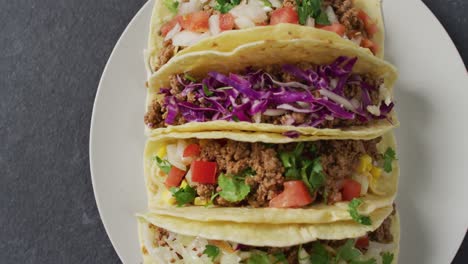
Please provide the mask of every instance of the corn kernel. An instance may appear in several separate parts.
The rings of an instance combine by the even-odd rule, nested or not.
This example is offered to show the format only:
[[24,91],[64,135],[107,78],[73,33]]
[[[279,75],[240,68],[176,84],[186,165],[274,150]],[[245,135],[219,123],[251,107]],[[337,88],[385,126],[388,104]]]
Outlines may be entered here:
[[184,188],[188,185],[186,180],[183,180],[180,185],[179,187],[182,188]]
[[199,197],[196,197],[194,200],[194,205],[201,206],[203,206],[207,204],[207,201],[206,200]]
[[176,200],[172,195],[172,194],[169,190],[165,189],[162,194],[162,198],[164,202],[165,201],[170,205],[174,205],[176,204]]
[[359,165],[357,169],[357,170],[359,173],[363,173],[371,170],[373,166],[372,165],[372,159],[368,154],[361,156]]
[[158,150],[157,155],[158,157],[162,159],[163,158],[167,155],[166,147],[165,145],[163,146]]
[[379,179],[382,173],[382,169],[377,167],[372,167],[372,170],[371,168],[370,172],[375,180]]

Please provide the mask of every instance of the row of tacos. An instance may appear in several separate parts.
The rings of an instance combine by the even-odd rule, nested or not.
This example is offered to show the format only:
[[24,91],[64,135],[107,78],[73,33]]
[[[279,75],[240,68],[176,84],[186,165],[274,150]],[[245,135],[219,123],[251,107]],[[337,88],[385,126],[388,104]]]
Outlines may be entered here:
[[394,107],[393,88],[397,78],[396,68],[383,60],[384,30],[380,2],[375,0],[187,0],[157,0],[154,7],[148,48],[145,58],[148,73],[145,130],[148,139],[144,152],[144,169],[148,200],[148,213],[138,215],[138,228],[144,263],[243,263],[252,264],[275,263],[397,263],[399,248],[399,221],[394,202],[397,191],[399,172],[393,128],[399,125]]

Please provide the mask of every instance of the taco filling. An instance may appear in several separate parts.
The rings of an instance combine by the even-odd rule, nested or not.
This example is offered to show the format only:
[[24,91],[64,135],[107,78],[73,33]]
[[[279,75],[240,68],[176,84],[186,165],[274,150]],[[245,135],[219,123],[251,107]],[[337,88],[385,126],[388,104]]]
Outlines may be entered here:
[[391,123],[390,113],[394,106],[389,89],[385,87],[383,79],[364,74],[353,73],[352,70],[358,58],[339,57],[333,63],[326,65],[301,64],[297,65],[268,66],[263,69],[248,69],[238,74],[231,73],[226,75],[218,72],[211,72],[203,79],[196,79],[188,74],[171,75],[170,87],[161,88],[149,108],[144,119],[149,128],[161,128],[170,125],[180,125],[191,122],[204,122],[222,120],[238,122],[265,123],[278,125],[323,128],[342,128],[368,124],[375,120],[388,119]]
[[166,8],[173,13],[173,17],[162,25],[159,33],[164,39],[163,47],[159,55],[159,66],[163,65],[180,50],[196,43],[205,38],[217,35],[224,31],[249,28],[257,26],[275,25],[281,23],[289,23],[318,28],[336,33],[344,38],[349,39],[364,48],[369,48],[375,55],[379,48],[371,39],[378,30],[377,22],[372,20],[364,10],[356,8],[351,0],[265,0],[209,0],[205,1],[197,0],[162,0]]
[[[212,140],[180,140],[161,146],[158,152],[151,160],[155,172],[152,181],[159,186],[165,185],[167,194],[162,193],[163,197],[167,196],[166,203],[179,206],[190,205],[219,206],[223,207],[236,206],[288,208],[298,208],[320,203],[331,204],[342,201],[351,201],[350,208],[359,206],[361,202],[359,198],[369,193],[384,195],[377,187],[377,181],[392,171],[392,163],[396,156],[392,148],[387,148],[383,154],[379,152],[377,146],[381,138],[370,140],[328,140],[281,144],[250,143],[224,139]],[[359,222],[360,216],[356,215],[355,220]]]
[[236,263],[257,264],[279,263],[284,264],[339,263],[377,263],[390,264],[396,262],[395,252],[397,252],[397,246],[392,233],[392,223],[393,217],[389,215],[378,229],[364,236],[354,239],[332,240],[319,240],[291,247],[262,247],[250,246],[227,241],[213,240],[177,234],[149,223],[144,223],[143,232],[142,253],[146,256],[151,256],[164,263],[207,263],[232,264]]

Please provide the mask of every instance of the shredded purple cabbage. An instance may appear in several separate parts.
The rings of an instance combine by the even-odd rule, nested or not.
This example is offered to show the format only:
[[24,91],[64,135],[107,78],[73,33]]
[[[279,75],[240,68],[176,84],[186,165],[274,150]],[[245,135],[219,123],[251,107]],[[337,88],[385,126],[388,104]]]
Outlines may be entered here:
[[282,134],[285,136],[291,138],[298,138],[300,135],[300,133],[296,131],[287,131]]
[[[159,93],[165,95],[164,106],[168,112],[165,123],[170,125],[175,122],[176,116],[180,113],[187,122],[203,122],[217,120],[254,122],[260,123],[263,114],[267,111],[284,111],[285,119],[284,123],[289,125],[318,127],[326,121],[335,119],[350,120],[358,119],[361,123],[376,119],[386,119],[393,108],[393,103],[387,105],[382,101],[380,105],[380,116],[374,116],[365,109],[372,104],[370,91],[378,88],[366,83],[360,75],[351,73],[358,58],[340,57],[330,64],[318,66],[316,70],[308,69],[302,69],[293,65],[284,65],[281,70],[295,77],[299,81],[291,82],[279,82],[270,75],[262,70],[247,69],[245,74],[224,74],[216,72],[211,72],[200,82],[193,82],[177,76],[177,82],[185,88],[181,92],[182,97],[191,93],[196,101],[200,102],[203,106],[180,100],[170,93],[170,88],[162,88]],[[361,101],[345,98],[344,87],[352,84],[361,86]],[[291,117],[290,113],[303,113],[307,115],[307,121],[298,123]],[[286,136],[295,137],[300,135],[288,131]],[[325,93],[330,96],[319,96]]]

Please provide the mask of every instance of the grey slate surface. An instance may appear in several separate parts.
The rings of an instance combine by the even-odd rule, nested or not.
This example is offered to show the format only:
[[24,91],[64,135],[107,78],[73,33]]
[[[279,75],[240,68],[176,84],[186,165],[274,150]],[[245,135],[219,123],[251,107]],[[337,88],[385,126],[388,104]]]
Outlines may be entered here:
[[[145,1],[107,0],[103,1],[85,0],[0,0],[0,169],[0,263],[116,263],[120,262],[107,237],[99,217],[92,190],[88,159],[88,135],[93,101],[100,75],[116,41],[128,23]],[[468,62],[468,23],[467,18],[468,0],[425,0],[452,37],[466,63]],[[466,242],[454,263],[468,263],[468,242]]]

